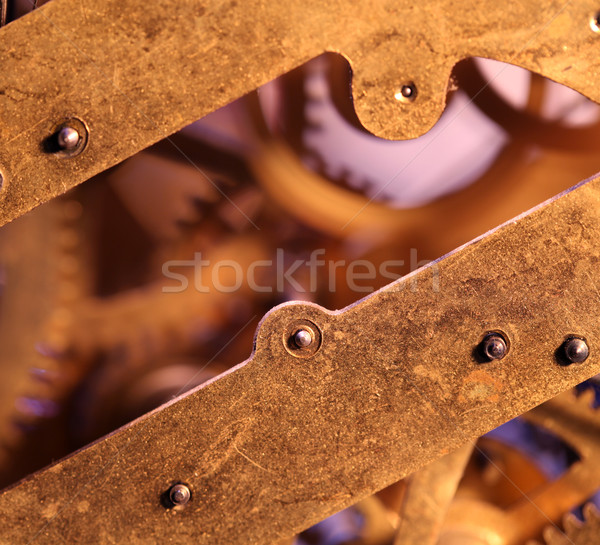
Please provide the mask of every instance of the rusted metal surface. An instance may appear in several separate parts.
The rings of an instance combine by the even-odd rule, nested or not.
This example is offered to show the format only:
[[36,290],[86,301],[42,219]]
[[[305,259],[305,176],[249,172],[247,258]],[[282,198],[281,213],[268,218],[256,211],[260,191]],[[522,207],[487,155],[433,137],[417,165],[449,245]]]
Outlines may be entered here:
[[[294,533],[410,473],[578,383],[600,372],[598,302],[599,282],[600,179],[578,187],[346,309],[333,313],[311,304],[285,304],[266,315],[257,332],[253,357],[217,380],[153,412],[0,495],[0,543],[104,543],[112,541],[142,543],[270,543]],[[299,357],[290,347],[286,333],[298,323],[311,323],[320,333],[320,347],[309,357]],[[501,331],[509,342],[509,353],[501,360],[482,363],[474,349],[489,331]],[[587,339],[591,352],[584,364],[560,365],[555,353],[567,337],[574,335]],[[178,481],[191,489],[191,500],[183,509],[166,509],[160,498]]]
[[[551,0],[518,2],[510,6],[493,1],[452,0],[420,2],[376,0],[361,2],[289,1],[285,6],[257,0],[243,2],[160,0],[150,10],[144,1],[101,0],[87,5],[75,0],[56,0],[3,28],[0,34],[0,142],[0,170],[4,176],[0,223],[5,223],[260,85],[325,51],[340,52],[348,58],[354,70],[353,93],[356,111],[365,128],[384,137],[415,138],[433,126],[444,108],[450,72],[456,61],[471,56],[489,57],[525,67],[572,87],[596,101],[600,100],[600,62],[596,53],[600,36],[591,22],[598,7],[592,0],[567,1]],[[89,142],[81,155],[68,158],[51,152],[50,139],[60,125],[75,116],[89,127]],[[400,91],[407,86],[415,91],[408,101]]]

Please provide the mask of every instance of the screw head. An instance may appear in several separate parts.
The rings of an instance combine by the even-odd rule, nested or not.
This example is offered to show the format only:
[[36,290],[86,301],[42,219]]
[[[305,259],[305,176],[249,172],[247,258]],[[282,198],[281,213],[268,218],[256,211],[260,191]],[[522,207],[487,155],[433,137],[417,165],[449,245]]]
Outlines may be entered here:
[[66,151],[71,151],[75,149],[78,145],[81,139],[79,132],[75,128],[68,126],[64,126],[66,127],[61,128],[57,135],[57,142],[60,149]]
[[499,360],[504,358],[508,352],[508,344],[504,337],[498,333],[491,333],[484,338],[481,345],[481,349],[484,356],[489,360]]
[[313,337],[309,330],[304,328],[301,328],[294,333],[293,338],[294,344],[299,348],[306,348],[311,345],[313,341]]
[[174,506],[182,506],[186,505],[189,501],[191,497],[191,493],[189,489],[186,485],[182,484],[173,485],[169,491],[169,499]]
[[564,355],[569,363],[582,363],[589,357],[589,348],[585,340],[578,338],[571,338],[564,342],[563,349]]

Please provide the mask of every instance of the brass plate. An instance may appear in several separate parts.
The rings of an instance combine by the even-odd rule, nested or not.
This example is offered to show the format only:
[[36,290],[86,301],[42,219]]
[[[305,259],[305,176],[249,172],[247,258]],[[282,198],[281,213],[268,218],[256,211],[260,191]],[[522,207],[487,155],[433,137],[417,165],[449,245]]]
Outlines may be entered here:
[[[581,185],[344,310],[332,313],[312,304],[286,304],[272,310],[259,325],[253,357],[215,381],[138,420],[0,495],[0,544],[37,543],[270,543],[303,529],[408,474],[563,391],[600,372],[600,178]],[[289,351],[284,333],[302,319],[319,328],[321,345],[311,358],[302,358]],[[503,360],[481,363],[474,349],[488,331],[503,331],[511,347]],[[588,339],[590,356],[582,365],[559,365],[555,352],[571,334]],[[188,483],[193,494],[190,503],[182,510],[165,509],[160,496],[175,482]]]
[[[429,0],[417,3],[406,0],[368,0],[359,2],[292,0],[282,3],[255,0],[157,0],[150,3],[140,0],[99,0],[89,3],[76,0],[55,0],[0,30],[0,172],[5,176],[1,193],[0,225],[104,170],[179,129],[327,50],[343,53],[354,69],[353,93],[357,114],[367,129],[386,138],[412,138],[426,132],[443,111],[451,68],[458,60],[477,54],[522,66],[574,88],[596,101],[600,100],[600,36],[590,23],[599,5],[591,0],[523,0],[509,5],[493,0]],[[90,128],[89,142],[83,154],[68,158],[45,152],[43,144],[58,123],[75,116]],[[413,101],[395,99],[405,83],[416,85],[416,97]]]

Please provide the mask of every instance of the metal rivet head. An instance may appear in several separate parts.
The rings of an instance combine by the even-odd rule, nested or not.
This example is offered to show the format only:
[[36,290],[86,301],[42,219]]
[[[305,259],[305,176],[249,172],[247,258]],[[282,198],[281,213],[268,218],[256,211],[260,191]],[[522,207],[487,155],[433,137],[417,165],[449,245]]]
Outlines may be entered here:
[[190,490],[186,485],[182,484],[174,484],[170,489],[168,494],[170,502],[175,506],[181,507],[187,504],[191,498],[191,494]]
[[599,33],[600,33],[600,12],[596,12],[590,19],[590,27],[594,32]]
[[585,340],[578,338],[571,338],[566,340],[563,346],[563,353],[568,363],[582,363],[589,357],[589,348]]
[[293,341],[295,345],[299,348],[306,348],[311,345],[313,341],[313,337],[311,333],[308,329],[302,328],[294,333],[293,337]]
[[47,137],[41,143],[42,150],[47,153],[51,153],[63,158],[74,157],[80,154],[87,147],[89,136],[89,130],[86,124],[81,120],[74,117],[63,120],[55,125],[49,132]]
[[491,333],[484,338],[481,344],[481,351],[483,356],[489,361],[496,360],[500,360],[504,358],[508,352],[508,344],[505,338],[500,333]]
[[403,102],[410,102],[414,101],[417,95],[417,89],[414,83],[410,82],[405,84],[396,92],[394,96],[398,101]]
[[74,128],[69,126],[66,126],[61,128],[57,135],[57,142],[60,149],[66,151],[72,151],[80,144],[81,136],[78,131]]
[[292,321],[283,332],[283,343],[287,351],[294,356],[300,358],[305,358],[310,357],[316,353],[321,347],[322,337],[321,330],[314,322],[304,319],[300,319]]

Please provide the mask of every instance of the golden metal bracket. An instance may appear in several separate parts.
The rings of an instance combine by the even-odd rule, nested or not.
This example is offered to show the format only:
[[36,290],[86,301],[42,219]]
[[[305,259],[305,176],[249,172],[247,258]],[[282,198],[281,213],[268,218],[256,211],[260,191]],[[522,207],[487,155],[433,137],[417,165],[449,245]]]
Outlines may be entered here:
[[[0,225],[76,185],[285,72],[326,51],[339,52],[348,58],[354,71],[353,94],[356,111],[366,129],[386,138],[411,138],[423,134],[437,121],[444,107],[451,69],[459,60],[471,56],[489,57],[521,66],[565,84],[599,102],[600,98],[600,37],[596,23],[597,2],[589,0],[529,0],[506,4],[490,0],[433,0],[417,3],[405,0],[372,0],[356,2],[287,1],[285,5],[255,0],[235,1],[158,0],[149,5],[141,0],[99,0],[90,4],[72,0],[55,0],[0,30],[0,172],[4,181],[0,195]],[[52,145],[60,128],[71,119],[82,124],[86,147],[77,154],[63,154]]]

